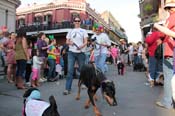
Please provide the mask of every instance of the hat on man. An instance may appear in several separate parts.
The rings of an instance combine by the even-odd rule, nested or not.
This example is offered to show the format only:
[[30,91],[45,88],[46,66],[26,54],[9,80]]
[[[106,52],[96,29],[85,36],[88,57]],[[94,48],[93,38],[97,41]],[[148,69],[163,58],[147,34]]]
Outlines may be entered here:
[[49,39],[52,40],[54,40],[54,35],[49,35]]
[[173,7],[175,7],[175,0],[166,0],[164,8],[165,9]]
[[93,31],[96,31],[103,32],[104,30],[103,26],[97,23],[96,22],[93,26]]

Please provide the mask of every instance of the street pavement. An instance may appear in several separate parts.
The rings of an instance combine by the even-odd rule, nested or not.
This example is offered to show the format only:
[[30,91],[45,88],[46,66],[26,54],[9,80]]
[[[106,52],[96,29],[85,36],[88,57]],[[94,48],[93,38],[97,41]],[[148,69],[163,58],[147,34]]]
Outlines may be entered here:
[[[118,103],[118,106],[110,107],[106,102],[101,95],[101,91],[99,89],[97,92],[98,98],[97,105],[103,115],[104,116],[175,116],[175,110],[169,110],[158,107],[154,104],[159,97],[163,89],[162,87],[158,86],[151,88],[146,83],[146,78],[144,72],[133,72],[131,67],[127,67],[127,71],[124,76],[119,76],[117,73],[117,69],[113,65],[109,65],[109,70],[107,74],[107,78],[114,81],[116,88],[116,95]],[[50,95],[54,95],[56,99],[59,113],[63,116],[94,116],[92,106],[88,109],[84,109],[84,105],[85,101],[88,97],[86,90],[82,90],[81,95],[81,99],[78,101],[74,100],[77,92],[77,84],[78,80],[74,79],[72,86],[72,92],[70,95],[64,96],[62,93],[65,87],[65,79],[54,82],[49,82],[41,83],[41,86],[39,88],[41,92],[42,98],[47,101]],[[5,79],[0,79],[0,116],[21,116],[23,101],[22,96],[25,90],[17,90],[14,85],[9,84]]]

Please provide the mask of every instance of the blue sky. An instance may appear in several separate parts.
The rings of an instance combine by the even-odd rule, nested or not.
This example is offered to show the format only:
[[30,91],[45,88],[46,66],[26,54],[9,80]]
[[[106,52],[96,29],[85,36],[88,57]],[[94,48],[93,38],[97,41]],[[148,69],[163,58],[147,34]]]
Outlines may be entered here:
[[[126,31],[126,33],[128,37],[129,42],[136,42],[141,40],[141,33],[139,24],[140,20],[137,16],[138,16],[139,12],[139,5],[138,1],[140,0],[87,0],[87,2],[91,4],[89,5],[93,8],[95,8],[98,13],[100,13],[106,10],[109,10],[118,21],[121,25]],[[35,2],[39,4],[48,3],[52,1],[53,0],[21,0],[23,6],[28,5],[26,4],[31,4]]]

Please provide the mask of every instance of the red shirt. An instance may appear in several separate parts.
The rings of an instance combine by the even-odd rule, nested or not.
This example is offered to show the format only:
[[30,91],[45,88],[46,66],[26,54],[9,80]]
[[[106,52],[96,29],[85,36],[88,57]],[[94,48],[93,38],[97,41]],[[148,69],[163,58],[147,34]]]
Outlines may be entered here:
[[157,42],[156,42],[159,38],[160,40],[161,35],[162,36],[161,32],[155,31],[153,32],[151,33],[153,34],[148,35],[145,39],[145,41],[148,45],[148,50],[149,56],[154,56],[156,48],[157,48]]
[[[60,64],[60,56],[56,56],[56,64]],[[56,50],[56,53],[60,53],[60,49],[58,47]]]
[[[163,42],[164,42],[164,56],[173,56],[174,41],[175,40],[172,40],[170,36],[165,36],[165,38]],[[175,32],[175,12],[173,12],[173,14],[172,12],[167,20],[166,19],[166,24],[168,24],[167,27],[168,28],[173,31]]]

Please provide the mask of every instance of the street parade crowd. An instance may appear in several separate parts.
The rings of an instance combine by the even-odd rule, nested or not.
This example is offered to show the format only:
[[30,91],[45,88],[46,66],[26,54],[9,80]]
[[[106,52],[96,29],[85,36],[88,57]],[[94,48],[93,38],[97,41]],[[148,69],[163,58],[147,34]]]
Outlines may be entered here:
[[47,35],[43,32],[39,32],[37,37],[37,41],[34,42],[26,38],[25,32],[21,29],[17,34],[13,32],[9,33],[7,28],[3,27],[0,33],[0,47],[1,49],[0,54],[2,65],[7,75],[7,79],[8,83],[14,84],[18,89],[26,89],[27,85],[33,87],[37,87],[41,85],[39,84],[46,81],[49,82],[54,82],[64,78],[66,79],[65,88],[62,95],[67,95],[71,94],[72,84],[74,78],[79,78],[80,73],[81,69],[84,64],[92,63],[105,74],[108,70],[108,65],[111,64],[115,66],[118,70],[118,75],[125,75],[127,66],[133,67],[133,71],[144,71],[148,81],[151,88],[158,85],[164,86],[163,89],[164,92],[161,100],[156,102],[156,105],[166,108],[173,108],[172,104],[175,99],[175,82],[174,71],[175,63],[173,63],[174,56],[174,42],[173,38],[175,37],[174,29],[175,23],[175,6],[170,5],[166,4],[165,8],[170,14],[170,15],[165,24],[159,24],[157,23],[149,25],[151,26],[150,32],[147,35],[143,42],[140,41],[136,43],[127,43],[126,39],[121,39],[119,44],[111,42],[109,38],[102,25],[96,23],[93,27],[94,35],[89,36],[85,29],[80,28],[81,21],[81,17],[75,17],[73,21],[74,21],[74,28],[67,33],[65,45],[61,45],[57,43],[56,38],[52,35]]

